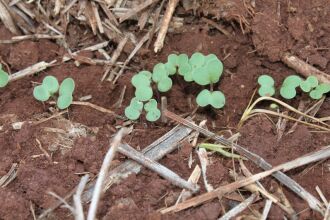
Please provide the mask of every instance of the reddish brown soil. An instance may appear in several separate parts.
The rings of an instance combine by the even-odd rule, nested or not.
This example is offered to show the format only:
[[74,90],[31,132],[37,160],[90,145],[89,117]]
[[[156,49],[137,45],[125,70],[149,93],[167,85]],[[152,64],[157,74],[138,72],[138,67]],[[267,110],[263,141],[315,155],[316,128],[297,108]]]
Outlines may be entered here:
[[[278,86],[284,77],[296,73],[279,61],[284,52],[291,52],[326,72],[330,73],[330,24],[330,7],[328,0],[288,1],[257,1],[254,17],[248,13],[240,1],[232,1],[235,7],[228,8],[229,14],[224,13],[216,14],[214,8],[221,7],[225,1],[218,0],[215,5],[205,5],[200,14],[223,17],[229,23],[224,23],[225,28],[234,36],[229,38],[208,26],[202,21],[186,14],[188,22],[181,31],[167,36],[165,48],[159,55],[145,49],[136,56],[132,64],[137,69],[151,69],[158,62],[164,62],[168,54],[175,52],[191,54],[196,51],[215,54],[224,62],[225,72],[221,81],[217,86],[226,96],[226,107],[221,111],[199,110],[198,115],[216,123],[214,128],[209,122],[208,127],[215,131],[230,129],[235,132],[238,122],[256,87],[256,79],[261,74],[268,74],[274,77]],[[114,134],[115,126],[121,125],[124,121],[86,107],[72,105],[66,118],[99,130],[96,137],[83,137],[76,139],[72,149],[64,155],[59,151],[52,153],[52,163],[45,157],[31,157],[42,153],[37,146],[36,138],[40,137],[43,127],[51,127],[51,121],[36,126],[26,125],[18,131],[9,128],[9,122],[16,121],[33,120],[39,115],[48,111],[48,105],[44,106],[32,98],[33,82],[40,82],[46,74],[54,75],[60,80],[70,76],[75,79],[77,86],[74,96],[75,100],[86,95],[92,95],[92,103],[107,108],[112,109],[121,114],[134,93],[130,80],[135,71],[127,71],[114,86],[107,82],[100,83],[103,72],[103,67],[83,65],[76,67],[71,61],[48,69],[34,76],[17,81],[0,90],[0,126],[5,125],[5,130],[0,132],[0,176],[5,175],[13,163],[19,163],[17,178],[5,188],[0,188],[0,219],[31,219],[30,204],[33,206],[37,215],[52,205],[56,200],[46,192],[52,191],[63,197],[77,185],[81,177],[78,173],[89,172],[92,176],[97,174],[108,147],[110,137]],[[121,184],[113,186],[105,193],[99,208],[98,219],[216,219],[233,205],[231,201],[223,200],[222,205],[216,200],[195,208],[170,215],[161,216],[155,211],[162,207],[172,205],[181,189],[177,188],[151,171],[144,169],[140,174],[131,176]],[[318,149],[330,143],[329,134],[311,132],[310,128],[299,125],[293,134],[285,135],[278,143],[275,126],[266,117],[255,117],[248,121],[239,131],[242,135],[239,139],[239,143],[274,165],[288,161]],[[0,55],[2,60],[10,65],[12,73],[40,61],[49,61],[63,56],[63,49],[50,40],[28,41],[7,45],[0,45]],[[329,160],[287,172],[291,177],[317,197],[315,187],[319,185],[326,198],[330,198],[330,179]],[[137,148],[143,148],[170,130],[172,126],[158,122],[153,124],[142,119],[135,125],[133,133],[126,138],[127,142]],[[167,94],[169,109],[178,114],[192,112],[188,105],[187,98],[195,96],[201,88],[194,86],[187,87],[179,78],[171,91]],[[207,172],[209,182],[215,187],[232,181],[228,174],[233,167],[232,161],[214,154],[211,157],[212,163]],[[175,152],[165,157],[160,162],[187,179],[192,171],[188,166],[189,153],[195,150],[189,145],[184,145]],[[320,219],[319,215],[308,209],[306,202],[284,188],[284,192],[301,219]],[[69,27],[68,44],[74,49],[80,46],[75,36],[82,32],[81,27]],[[73,219],[66,209],[57,208],[49,219]],[[235,18],[234,13],[240,13],[250,24],[243,28],[250,33],[243,34]],[[124,85],[128,87],[122,108],[113,108]],[[327,97],[317,116],[322,117],[329,116],[330,108],[330,101]],[[281,219],[284,213],[273,204],[269,219]],[[4,27],[0,25],[0,39],[8,39],[11,35]],[[288,103],[296,107],[303,96],[299,96]],[[274,185],[272,179],[262,181],[269,190]],[[261,170],[247,163],[253,174]],[[258,211],[262,213],[263,203],[254,205]],[[117,163],[123,162],[124,157],[117,156]],[[198,159],[194,157],[193,167],[198,163]],[[7,114],[15,114],[16,119]],[[95,53],[87,56],[99,56]]]

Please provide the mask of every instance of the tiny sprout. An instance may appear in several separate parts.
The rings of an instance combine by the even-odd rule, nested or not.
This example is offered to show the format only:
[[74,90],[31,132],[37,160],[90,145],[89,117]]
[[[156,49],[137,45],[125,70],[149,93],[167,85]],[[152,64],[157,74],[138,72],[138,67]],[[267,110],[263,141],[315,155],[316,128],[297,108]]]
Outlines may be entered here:
[[135,97],[131,99],[130,106],[131,106],[136,109],[140,111],[142,111],[143,107],[143,102],[140,101]]
[[60,86],[59,91],[59,95],[67,95],[71,94],[72,95],[75,88],[75,83],[73,79],[71,78],[67,78],[63,80]]
[[296,86],[297,88],[300,84],[302,80],[299,76],[293,75],[289,75],[284,81],[280,90],[280,95],[286,99],[291,99],[295,97],[296,95]]
[[154,109],[153,109],[147,112],[146,117],[147,120],[151,122],[157,121],[160,118],[161,114],[160,110],[156,108]]
[[43,85],[38,85],[40,86],[36,86],[33,91],[33,96],[38,100],[43,102],[48,100],[50,98],[50,94],[46,87]]
[[63,94],[59,96],[57,102],[57,107],[62,110],[63,109],[64,109],[68,108],[71,104],[73,100],[73,98],[72,94]]
[[9,76],[8,73],[3,70],[1,64],[0,67],[0,88],[4,87],[8,84],[9,80]]
[[261,96],[273,96],[275,94],[275,90],[274,85],[275,83],[272,77],[268,75],[261,75],[258,79],[258,83],[261,87],[259,88],[258,93]]
[[171,78],[167,77],[162,78],[157,84],[157,87],[160,92],[166,92],[170,90],[172,86],[173,83],[172,82]]
[[175,67],[178,66],[178,56],[175,54],[170,54],[168,57],[168,63],[173,66]]
[[137,74],[133,76],[131,82],[134,87],[137,88],[145,86],[150,86],[151,80],[150,82],[150,78],[146,75],[148,74],[144,74],[140,72],[140,73]]
[[204,65],[205,61],[205,56],[202,54],[198,52],[197,52],[195,53],[191,56],[191,57],[189,61],[194,68],[200,67]]
[[152,98],[153,92],[151,87],[149,86],[144,86],[146,87],[142,86],[144,87],[138,87],[135,92],[135,94],[136,98],[140,101],[147,101]]
[[59,84],[57,79],[53,76],[46,76],[43,80],[42,85],[45,86],[50,94],[53,94],[57,92],[59,88]]
[[204,107],[208,105],[210,105],[213,107],[218,109],[223,107],[225,104],[225,97],[223,93],[219,91],[210,92],[209,90],[205,89],[198,94],[198,95],[196,99],[197,104],[202,107]]
[[314,88],[318,86],[318,79],[314,76],[309,76],[305,81],[301,81],[300,84],[300,88],[305,92],[309,92]]
[[125,115],[128,119],[133,120],[137,120],[140,116],[141,112],[133,107],[134,106],[129,106],[125,108]]
[[157,101],[154,99],[150,99],[144,106],[145,111],[147,111],[147,112],[152,110],[153,109],[157,108]]
[[272,103],[271,105],[270,103],[270,108],[275,110],[279,109],[279,107],[276,103]]

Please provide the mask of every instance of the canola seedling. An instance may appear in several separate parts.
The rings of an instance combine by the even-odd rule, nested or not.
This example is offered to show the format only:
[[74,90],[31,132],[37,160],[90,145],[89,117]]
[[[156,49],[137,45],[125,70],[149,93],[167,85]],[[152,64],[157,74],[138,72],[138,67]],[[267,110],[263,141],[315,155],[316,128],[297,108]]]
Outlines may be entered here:
[[[206,56],[198,52],[193,54],[190,58],[185,54],[175,55],[177,54],[170,54],[167,59],[167,63],[159,63],[154,66],[152,73],[148,71],[142,71],[133,76],[131,82],[135,89],[135,96],[132,100],[129,106],[126,107],[125,112],[126,117],[131,120],[137,120],[140,116],[143,110],[140,106],[142,104],[146,113],[146,119],[149,121],[156,121],[160,118],[161,113],[157,106],[159,105],[156,100],[152,99],[153,95],[152,84],[155,84],[159,92],[164,93],[170,91],[173,85],[173,81],[170,77],[176,74],[182,76],[185,81],[189,83],[195,83],[202,86],[206,86],[209,85],[211,89],[204,89],[197,95],[196,102],[200,107],[205,107],[209,105],[217,109],[222,108],[225,104],[225,95],[220,91],[212,91],[213,84],[218,83],[223,71],[223,65],[216,55],[212,54]],[[137,101],[142,102],[137,109],[135,104]]]
[[75,84],[73,79],[72,78],[68,78],[64,79],[60,85],[58,81],[54,76],[46,76],[43,80],[41,85],[36,86],[33,91],[33,95],[36,100],[43,102],[48,101],[50,97],[54,97],[58,92],[57,105],[58,109],[65,109],[69,107],[72,103],[73,99],[73,93],[75,88]]
[[6,86],[8,84],[9,80],[9,76],[7,72],[6,72],[2,69],[2,65],[0,63],[0,88],[2,88]]

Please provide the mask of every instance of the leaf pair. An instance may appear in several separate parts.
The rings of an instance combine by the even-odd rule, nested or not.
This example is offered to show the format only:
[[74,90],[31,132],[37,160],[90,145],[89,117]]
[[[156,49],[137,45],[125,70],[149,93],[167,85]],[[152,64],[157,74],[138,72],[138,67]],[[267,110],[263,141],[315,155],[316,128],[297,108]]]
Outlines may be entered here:
[[[142,112],[143,108],[143,102],[139,101],[136,97],[132,99],[129,106],[125,108],[125,114],[128,119],[133,120],[137,120],[140,116]],[[147,112],[146,117],[147,120],[153,122],[159,119],[161,115],[161,113],[159,109],[157,107],[157,101],[154,99],[150,99],[144,106],[145,111]]]
[[219,91],[215,91],[211,92],[209,90],[205,89],[198,94],[198,95],[196,99],[197,104],[202,107],[204,107],[208,105],[210,105],[215,108],[217,109],[222,108],[225,104],[225,97],[223,93]]
[[9,76],[8,73],[3,70],[1,64],[0,65],[0,88],[4,87],[8,84],[9,80]]
[[274,95],[275,93],[275,86],[274,88],[275,83],[272,77],[268,75],[261,75],[258,79],[258,83],[260,86],[259,91],[258,89],[258,94],[261,96],[268,96],[270,97]]
[[62,81],[61,85],[59,85],[58,80],[53,76],[46,76],[43,80],[42,84],[38,86],[35,87],[33,91],[33,96],[38,100],[43,102],[46,101],[52,96],[59,91],[59,96],[57,100],[57,105],[59,109],[63,109],[68,108],[71,104],[73,100],[73,92],[75,88],[75,84],[73,79],[71,78],[66,78],[66,79]]
[[170,77],[168,76],[171,75],[173,72],[174,69],[176,73],[176,65],[169,62],[165,64],[161,63],[156,64],[153,69],[152,79],[157,85],[158,90],[161,92],[166,92],[170,90],[172,86],[173,83]]
[[285,98],[286,99],[291,99],[295,97],[296,95],[296,88],[299,87],[302,80],[299,76],[295,75],[291,75],[287,77],[286,77],[281,87],[280,92],[281,96]]
[[133,76],[131,82],[136,89],[135,94],[135,95],[138,101],[147,101],[152,98],[153,94],[153,92],[151,86],[151,82],[152,74],[148,71],[142,71],[137,74]]

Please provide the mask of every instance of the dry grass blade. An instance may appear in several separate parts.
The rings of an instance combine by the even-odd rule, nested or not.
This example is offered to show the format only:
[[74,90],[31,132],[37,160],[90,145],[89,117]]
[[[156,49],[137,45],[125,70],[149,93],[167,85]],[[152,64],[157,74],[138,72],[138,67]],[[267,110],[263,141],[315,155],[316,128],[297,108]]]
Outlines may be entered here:
[[145,0],[147,1],[143,1],[143,3],[130,10],[123,15],[119,18],[120,23],[128,19],[134,15],[138,13],[147,7],[156,2],[160,0]]
[[13,163],[10,169],[7,174],[6,174],[0,178],[0,187],[3,188],[7,186],[11,181],[15,179],[17,175],[17,171],[18,165],[17,163]]
[[133,148],[127,145],[122,145],[118,147],[118,151],[128,157],[148,168],[164,178],[173,184],[182,188],[187,189],[193,192],[197,192],[199,189],[198,185],[187,181],[183,179],[173,171],[143,155],[143,154],[137,151]]
[[18,35],[20,32],[17,28],[15,24],[15,22],[12,17],[8,6],[6,2],[4,0],[0,0],[0,18],[3,23],[5,26],[7,28],[14,34]]
[[164,42],[165,37],[168,30],[169,25],[173,14],[176,7],[179,1],[180,0],[169,0],[169,2],[165,13],[163,18],[160,30],[159,30],[157,38],[154,44],[154,50],[156,53],[162,49]]
[[71,55],[76,55],[81,52],[84,51],[95,51],[101,49],[105,47],[109,44],[109,41],[105,41],[100,43],[99,43],[88,47],[83,49],[70,54],[64,55],[62,59],[62,62],[65,62],[71,60]]
[[0,40],[0,44],[9,44],[14,43],[25,40],[29,40],[44,39],[61,39],[65,37],[62,35],[56,35],[38,34],[34,34],[32,35],[27,35],[19,36],[15,36],[8,40]]
[[236,206],[220,218],[217,220],[228,220],[232,219],[243,211],[254,202],[254,201],[257,197],[257,193],[255,193],[238,205]]
[[[230,141],[216,134],[194,124],[188,121],[169,111],[162,112],[169,118],[194,130],[198,131],[206,136],[206,137],[211,138],[220,143],[226,146],[230,146],[236,151],[253,162],[258,166],[265,170],[268,170],[272,168],[271,164],[267,163],[263,158],[249,151],[241,146]],[[308,202],[308,204],[312,209],[317,211],[323,214],[323,206],[321,202],[292,179],[283,173],[281,172],[277,172],[272,175],[279,181],[290,189],[303,199]]]
[[230,192],[253,183],[261,179],[273,174],[273,173],[281,170],[286,171],[311,163],[330,157],[330,145],[318,151],[314,152],[296,159],[280,165],[276,166],[271,169],[237,181],[224,186],[221,186],[211,192],[206,193],[188,200],[179,204],[165,209],[161,211],[162,214],[170,212],[177,212],[203,203],[207,201],[223,195]]
[[110,148],[105,157],[103,162],[96,182],[95,185],[92,198],[87,217],[87,220],[94,220],[96,215],[98,205],[101,195],[103,191],[104,182],[106,178],[110,165],[114,157],[122,139],[126,132],[126,128],[122,128],[116,135],[113,140],[110,146]]
[[9,81],[14,81],[22,78],[39,72],[46,69],[47,68],[53,65],[56,61],[57,60],[55,60],[48,63],[43,61],[35,64],[22,70],[10,75],[9,77]]
[[89,175],[86,175],[82,177],[79,184],[78,185],[76,193],[73,195],[73,199],[75,212],[75,219],[78,220],[83,220],[85,219],[84,216],[83,208],[81,198],[82,194],[87,183],[89,179]]
[[267,220],[268,215],[272,205],[272,201],[270,200],[266,200],[266,201],[263,211],[262,215],[260,220]]

